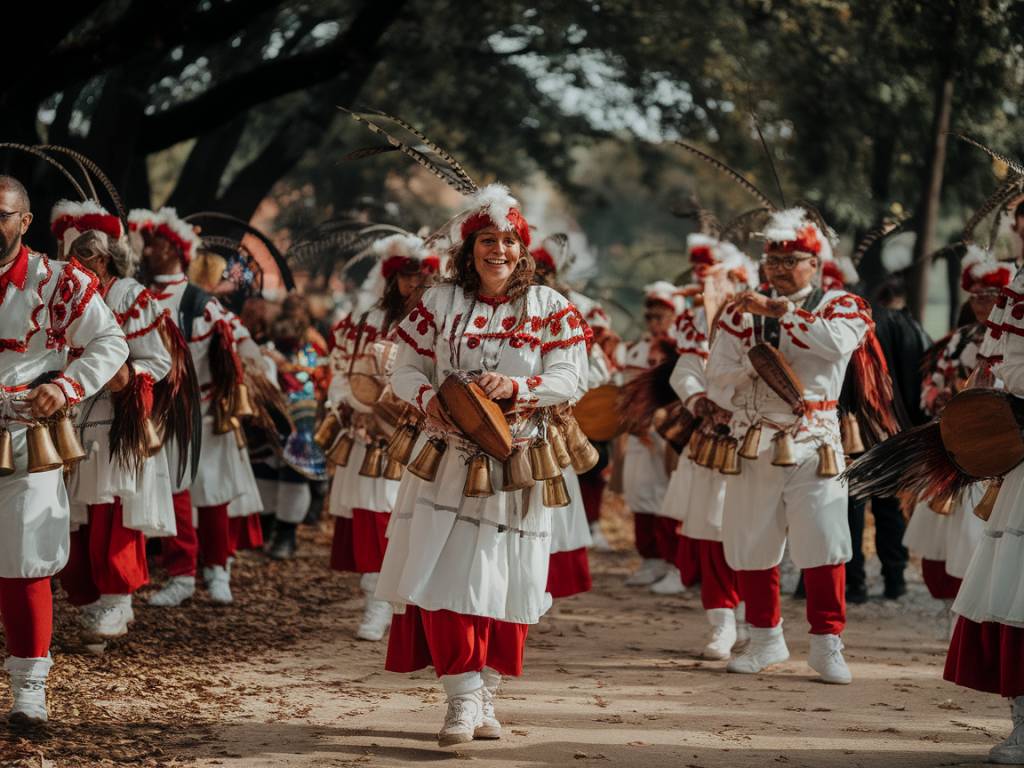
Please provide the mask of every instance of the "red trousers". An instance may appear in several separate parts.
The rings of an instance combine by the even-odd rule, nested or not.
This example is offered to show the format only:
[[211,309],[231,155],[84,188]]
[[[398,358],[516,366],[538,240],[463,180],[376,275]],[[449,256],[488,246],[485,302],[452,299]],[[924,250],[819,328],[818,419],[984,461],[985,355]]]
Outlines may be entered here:
[[926,559],[922,558],[922,571],[923,579],[932,597],[939,600],[950,600],[955,599],[963,580],[947,574],[945,561]]
[[706,610],[724,608],[735,609],[741,600],[739,590],[738,574],[730,568],[726,561],[722,541],[698,540],[698,547],[700,566],[702,606]]
[[588,523],[593,523],[599,521],[603,494],[606,483],[602,473],[596,472],[589,472],[579,477],[581,495]]
[[584,546],[575,550],[555,553],[550,554],[548,576],[546,590],[554,598],[562,598],[590,591],[592,583],[587,550]]
[[415,671],[432,665],[438,677],[480,671],[486,666],[506,676],[521,676],[528,625],[505,622],[485,617],[465,615],[445,610],[427,611],[407,605],[406,612],[395,616],[390,631],[385,670],[406,673]]
[[675,519],[654,515],[654,527],[655,543],[657,551],[657,557],[671,564],[675,564],[680,537],[679,530],[680,523]]
[[52,632],[53,614],[51,585],[49,576],[35,579],[0,578],[0,615],[5,631],[7,651],[10,655],[21,658],[42,658],[48,654]]
[[378,573],[381,569],[387,543],[386,532],[390,516],[388,512],[377,512],[355,507],[352,518],[336,517],[332,545],[330,566],[334,570],[345,572],[368,573]]
[[230,537],[230,550],[232,555],[241,550],[257,550],[262,549],[264,542],[259,513],[238,517],[229,517],[228,521]]
[[1024,629],[992,622],[977,623],[960,616],[957,622],[948,652],[944,672],[944,679],[965,687],[1013,698],[1024,695]]
[[[845,568],[843,564],[821,566],[803,570],[806,599],[806,612],[811,634],[841,634],[845,626]],[[740,595],[746,604],[746,620],[752,627],[767,628],[777,626],[781,620],[780,583],[778,566],[769,569],[753,571],[737,571]]]
[[677,534],[675,553],[672,561],[680,572],[682,583],[688,587],[693,586],[702,581],[702,563],[700,553],[700,542],[682,534]]
[[164,563],[170,576],[195,576],[200,552],[205,566],[225,566],[231,553],[231,541],[227,511],[228,504],[198,508],[198,530],[193,526],[190,493],[186,490],[173,495],[177,532],[175,536],[164,538],[162,544]]
[[124,528],[121,502],[119,498],[112,504],[88,505],[89,522],[71,534],[69,560],[59,577],[71,605],[80,606],[95,602],[102,595],[129,595],[148,582],[148,570],[145,548],[145,538],[141,531]]
[[656,516],[650,513],[633,512],[636,549],[643,559],[656,559],[660,557],[656,531]]

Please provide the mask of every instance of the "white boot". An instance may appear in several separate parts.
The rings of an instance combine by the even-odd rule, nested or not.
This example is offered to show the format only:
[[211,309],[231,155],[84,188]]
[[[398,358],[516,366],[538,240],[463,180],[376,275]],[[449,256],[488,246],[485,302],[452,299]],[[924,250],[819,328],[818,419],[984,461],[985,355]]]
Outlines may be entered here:
[[368,594],[366,598],[366,603],[362,621],[357,630],[355,635],[358,639],[370,641],[379,641],[383,639],[391,623],[392,617],[392,605],[386,601],[379,600]]
[[475,739],[493,740],[501,738],[501,725],[495,714],[494,704],[501,681],[501,675],[495,670],[485,667],[481,674],[484,684],[481,690],[482,698],[482,706],[481,723],[475,728],[474,735]]
[[712,629],[710,639],[702,653],[703,658],[713,660],[724,660],[729,658],[737,637],[735,612],[728,608],[719,608],[706,610],[707,618]]
[[49,656],[42,658],[28,658],[8,657],[4,665],[9,674],[13,701],[13,705],[8,716],[8,722],[21,725],[36,725],[44,723],[48,720],[45,684],[53,659]]
[[667,563],[659,558],[648,558],[643,560],[638,570],[628,577],[625,583],[628,586],[648,586],[654,583],[663,577],[667,569]]
[[785,642],[781,620],[777,626],[769,628],[750,627],[750,640],[746,648],[738,655],[733,657],[728,663],[726,668],[728,672],[751,674],[759,673],[769,666],[784,662],[789,659],[789,652]]
[[107,640],[121,637],[127,634],[129,617],[131,609],[131,595],[103,595],[97,602],[83,608],[80,618],[86,635],[91,639],[102,640]]
[[591,549],[600,552],[610,552],[615,550],[607,540],[600,526],[599,522],[590,523],[590,530],[592,542]]
[[823,635],[810,635],[810,647],[807,662],[810,667],[819,674],[824,682],[832,684],[849,684],[852,680],[852,676],[846,663],[842,653],[844,646],[839,635],[825,634]]
[[668,565],[665,573],[663,577],[649,587],[650,592],[660,595],[676,595],[685,593],[686,589],[681,580],[681,575],[679,569],[673,565]]
[[1024,765],[1024,696],[1019,696],[1011,700],[1011,716],[1014,729],[1008,737],[990,750],[989,761],[996,764]]
[[736,640],[733,646],[733,651],[740,651],[750,642],[750,628],[746,621],[745,614],[745,602],[740,601],[735,610]]
[[230,572],[223,566],[211,566],[203,568],[203,574],[210,600],[215,603],[223,605],[232,604],[233,598],[230,587]]
[[163,607],[176,607],[193,596],[195,591],[195,576],[175,576],[170,579],[164,587],[150,598],[149,605]]
[[438,743],[442,748],[472,741],[476,729],[482,725],[483,701],[483,679],[478,671],[454,675],[441,676],[441,681],[447,695],[447,709],[444,724],[438,735]]

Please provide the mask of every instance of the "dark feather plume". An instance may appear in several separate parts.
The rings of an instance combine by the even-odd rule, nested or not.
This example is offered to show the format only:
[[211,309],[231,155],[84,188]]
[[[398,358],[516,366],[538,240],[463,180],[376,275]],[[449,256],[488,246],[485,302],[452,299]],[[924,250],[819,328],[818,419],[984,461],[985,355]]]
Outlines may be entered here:
[[772,211],[778,210],[776,205],[757,187],[738,172],[723,162],[687,143],[677,139],[675,143],[726,175],[759,201],[765,207]]
[[678,358],[678,355],[669,355],[665,361],[639,374],[623,386],[619,399],[619,407],[622,425],[627,432],[634,434],[640,434],[650,429],[654,412],[678,400],[678,396],[669,383],[671,374]]
[[154,388],[153,416],[158,430],[163,437],[166,444],[176,444],[179,465],[172,469],[175,473],[176,483],[180,484],[188,472],[193,479],[197,473],[202,441],[202,415],[198,380],[191,354],[184,336],[176,324],[167,315],[160,328],[161,336],[170,354],[172,363],[170,371]]

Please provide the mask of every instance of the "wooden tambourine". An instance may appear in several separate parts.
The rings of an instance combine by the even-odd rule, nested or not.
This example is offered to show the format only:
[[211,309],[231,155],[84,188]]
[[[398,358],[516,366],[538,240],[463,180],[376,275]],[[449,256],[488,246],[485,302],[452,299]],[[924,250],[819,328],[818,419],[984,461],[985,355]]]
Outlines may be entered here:
[[573,413],[583,432],[593,441],[609,441],[623,431],[618,412],[618,400],[620,393],[620,387],[611,384],[607,384],[588,391],[575,406]]
[[442,384],[438,392],[441,404],[450,418],[462,433],[489,455],[501,461],[508,459],[512,451],[512,438],[506,415],[514,405],[511,399],[495,401],[487,397],[471,375],[459,370],[450,374]]
[[980,479],[1005,475],[1024,460],[1024,438],[1021,433],[1024,422],[1024,401],[1003,390],[985,389],[967,389],[955,395],[943,409],[940,419],[940,428],[943,446],[952,462],[965,474]]

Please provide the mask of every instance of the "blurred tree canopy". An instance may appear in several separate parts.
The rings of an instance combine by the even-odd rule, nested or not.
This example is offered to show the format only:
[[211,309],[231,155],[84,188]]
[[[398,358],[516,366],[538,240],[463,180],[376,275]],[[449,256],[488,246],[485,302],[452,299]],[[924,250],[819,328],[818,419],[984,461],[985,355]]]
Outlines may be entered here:
[[[84,151],[105,169],[133,207],[168,202],[183,211],[218,210],[248,218],[269,198],[279,212],[277,223],[287,235],[366,200],[401,200],[400,224],[438,224],[452,199],[394,155],[343,164],[344,153],[373,142],[337,108],[366,106],[401,115],[454,152],[479,180],[498,178],[515,186],[544,182],[556,189],[597,253],[602,279],[611,285],[674,276],[681,268],[680,244],[692,225],[670,215],[669,208],[694,197],[725,219],[754,205],[739,189],[670,143],[680,137],[727,161],[782,203],[750,116],[756,113],[787,202],[808,198],[841,232],[861,233],[895,205],[912,212],[919,276],[926,273],[927,257],[994,188],[993,165],[980,151],[948,138],[947,131],[967,132],[1009,156],[1022,156],[1021,87],[1024,83],[1024,4],[1007,0],[512,0],[500,4],[426,0],[81,0],[59,15],[42,3],[23,8],[30,34],[11,36],[14,60],[32,62],[31,69],[0,84],[8,141],[61,143]],[[38,213],[67,192],[59,178],[24,157],[7,158],[10,170],[29,180]],[[869,283],[885,274],[876,252],[863,265]],[[918,311],[927,299],[922,277],[911,286]],[[38,225],[33,243],[46,236]]]

